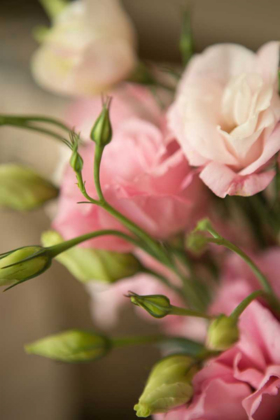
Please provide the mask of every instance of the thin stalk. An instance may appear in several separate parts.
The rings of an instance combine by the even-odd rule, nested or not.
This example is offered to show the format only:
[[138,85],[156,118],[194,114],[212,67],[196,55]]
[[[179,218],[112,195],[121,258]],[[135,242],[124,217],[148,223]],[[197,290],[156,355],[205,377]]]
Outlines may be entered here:
[[53,258],[60,254],[77,245],[88,240],[96,238],[101,236],[112,235],[117,236],[121,238],[126,240],[131,243],[135,246],[140,247],[142,246],[137,240],[130,236],[122,232],[115,230],[101,230],[99,231],[95,231],[72,239],[56,245],[51,246],[46,248],[47,253]]
[[4,120],[4,125],[25,124],[31,122],[40,122],[50,124],[52,124],[68,132],[72,130],[68,127],[63,123],[61,121],[54,118],[41,116],[37,115],[36,116],[30,115],[23,116],[13,115],[0,115],[0,125],[2,120]]
[[186,338],[182,337],[178,337],[174,336],[174,337],[162,335],[155,335],[151,336],[135,336],[112,338],[111,341],[114,348],[121,348],[133,345],[151,344],[160,343],[166,343],[176,345],[184,348],[184,352],[192,356],[199,355],[205,353],[205,348],[202,344]]
[[274,291],[267,278],[258,267],[251,258],[238,247],[229,241],[219,236],[218,238],[207,238],[207,242],[213,243],[224,246],[238,255],[244,260],[251,269],[256,276],[259,282],[263,289],[268,295],[270,303],[275,310],[280,311],[280,303],[278,299],[275,295]]
[[234,310],[231,314],[230,317],[236,319],[237,321],[239,317],[242,313],[250,304],[253,301],[259,297],[264,296],[265,298],[266,294],[263,290],[257,290],[246,297]]
[[35,125],[25,124],[8,123],[4,125],[7,125],[18,128],[25,129],[38,132],[42,134],[48,135],[62,142],[69,147],[69,141],[62,136],[50,130],[44,128],[33,126]]
[[202,312],[189,309],[187,309],[171,305],[171,308],[170,315],[172,315],[187,316],[203,318],[208,319],[208,320],[213,318],[213,316],[209,315],[206,314]]

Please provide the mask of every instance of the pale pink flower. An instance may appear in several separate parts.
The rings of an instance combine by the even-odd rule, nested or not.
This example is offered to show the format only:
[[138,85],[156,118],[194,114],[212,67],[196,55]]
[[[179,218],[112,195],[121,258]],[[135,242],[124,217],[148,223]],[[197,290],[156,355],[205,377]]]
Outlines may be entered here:
[[250,196],[265,189],[275,175],[275,171],[268,168],[270,161],[280,149],[280,102],[278,89],[279,42],[271,42],[264,45],[256,54],[241,46],[233,44],[222,44],[209,47],[201,54],[194,56],[186,70],[179,85],[176,99],[169,112],[169,123],[191,165],[201,168],[200,178],[217,196],[236,195]]
[[[105,149],[101,167],[101,182],[104,195],[110,204],[157,239],[165,239],[178,232],[193,226],[196,219],[200,216],[205,198],[203,186],[196,173],[189,166],[181,150],[166,130],[164,116],[159,110],[150,93],[144,89],[137,89],[134,101],[129,96],[126,104],[126,98],[115,93],[111,109],[113,128],[113,140]],[[76,204],[84,199],[76,184],[75,172],[68,165],[62,182],[57,215],[53,224],[54,228],[66,239],[81,235],[88,232],[103,229],[113,229],[124,230],[123,226],[104,210],[97,206],[90,204]],[[96,198],[96,193],[93,180],[93,168],[94,142],[89,142],[79,149],[84,161],[83,175],[89,195]],[[96,247],[118,251],[127,251],[131,249],[131,244],[115,237],[105,237],[88,241],[83,246],[90,247]],[[85,126],[89,121],[90,114],[91,126],[97,117],[101,107],[99,100],[95,99],[88,103],[88,107],[82,119],[78,106],[77,113],[77,121],[73,118],[72,123],[78,132],[81,126],[85,134]]]
[[155,420],[247,420],[264,420],[276,420],[280,410],[280,326],[279,321],[275,319],[268,309],[264,308],[258,302],[253,302],[241,316],[239,324],[241,335],[238,343],[220,356],[208,362],[204,368],[193,379],[194,395],[192,400],[188,406],[182,406],[164,415],[156,415]]
[[35,80],[45,88],[60,94],[91,96],[107,90],[127,77],[135,67],[137,59],[135,50],[136,42],[135,32],[131,21],[118,0],[79,0],[68,4],[59,15],[55,17],[52,28],[46,34],[40,47],[36,52],[32,60],[32,70]]

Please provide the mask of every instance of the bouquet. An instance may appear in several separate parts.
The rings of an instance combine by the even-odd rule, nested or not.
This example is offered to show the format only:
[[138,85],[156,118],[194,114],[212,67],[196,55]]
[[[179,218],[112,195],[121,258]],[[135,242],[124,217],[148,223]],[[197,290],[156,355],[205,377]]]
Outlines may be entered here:
[[40,85],[56,93],[79,98],[70,104],[66,117],[56,119],[39,115],[0,115],[1,126],[11,126],[49,136],[61,144],[61,162],[52,180],[46,180],[29,168],[15,164],[0,165],[0,206],[21,211],[31,210],[53,199],[57,200],[50,230],[42,233],[42,244],[7,251],[0,255],[0,285],[9,290],[49,270],[54,259],[65,266],[91,295],[93,319],[103,330],[117,321],[120,308],[124,305],[134,305],[139,315],[158,323],[162,333],[156,335],[108,336],[105,332],[71,329],[25,345],[26,352],[66,363],[92,362],[119,348],[134,345],[158,345],[162,350],[162,358],[152,367],[143,391],[134,407],[137,417],[172,420],[277,419],[280,413],[280,243],[280,210],[279,153],[280,148],[279,41],[268,42],[255,53],[240,45],[224,44],[210,46],[200,54],[194,54],[189,8],[183,9],[181,38],[182,66],[171,66],[139,61],[136,50],[137,39],[133,24],[117,0],[77,0],[71,3],[63,0],[41,0],[51,20],[51,28],[37,28],[35,34],[41,45],[31,61],[32,74]]

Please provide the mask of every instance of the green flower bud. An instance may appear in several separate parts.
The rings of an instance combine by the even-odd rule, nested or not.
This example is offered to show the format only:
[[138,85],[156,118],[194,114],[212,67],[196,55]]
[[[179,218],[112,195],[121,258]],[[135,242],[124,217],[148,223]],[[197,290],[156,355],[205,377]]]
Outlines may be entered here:
[[77,151],[73,151],[73,152],[70,159],[70,164],[74,171],[79,173],[80,172],[82,171],[83,167],[83,160],[79,153]]
[[133,292],[129,292],[128,296],[133,304],[141,307],[147,311],[151,315],[156,318],[162,318],[169,314],[171,310],[170,300],[166,296],[162,295],[154,295],[140,296]]
[[143,393],[134,408],[138,417],[147,417],[153,414],[160,413],[165,413],[171,409],[186,403],[192,398],[193,392],[192,379],[198,370],[198,366],[193,359],[185,355],[173,355],[163,359],[156,364],[152,370]]
[[[139,262],[132,254],[126,253],[122,254],[120,253],[96,249],[76,247],[76,246],[58,255],[56,259],[62,264],[81,282],[86,282],[96,280],[108,283],[112,283],[123,278],[132,276],[138,272],[141,267]],[[63,238],[55,231],[48,231],[43,233],[41,238],[42,244],[46,247],[52,246],[63,242]]]
[[86,362],[96,360],[106,355],[111,348],[111,343],[108,338],[98,334],[79,330],[70,330],[58,334],[49,336],[30,344],[26,345],[25,349],[27,353],[39,355],[45,357],[59,361],[71,363]]
[[43,204],[47,201],[58,196],[58,189],[48,181],[44,179],[32,170],[23,166],[11,164],[0,165],[0,206],[6,207],[15,210],[22,211],[31,210]]
[[39,246],[28,246],[0,255],[0,286],[16,284],[18,282],[25,281],[32,278],[37,276],[45,271],[51,264],[51,258],[43,248]]
[[111,142],[112,136],[112,128],[110,120],[109,112],[110,104],[111,99],[109,97],[106,102],[103,103],[103,108],[93,127],[91,131],[90,137],[96,144],[102,146],[100,147],[104,147]]
[[187,241],[186,245],[189,250],[197,254],[201,254],[205,249],[208,242],[207,243],[207,238],[204,236],[195,232],[191,232],[187,237]]
[[220,351],[226,350],[238,341],[239,337],[238,320],[232,317],[228,317],[222,314],[217,318],[213,321],[211,323],[208,329],[207,338],[208,348],[215,350],[222,350]]

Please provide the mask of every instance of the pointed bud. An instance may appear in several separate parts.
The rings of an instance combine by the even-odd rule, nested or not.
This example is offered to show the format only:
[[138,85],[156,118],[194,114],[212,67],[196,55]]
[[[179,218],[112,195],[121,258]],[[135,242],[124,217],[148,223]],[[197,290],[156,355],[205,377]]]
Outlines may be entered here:
[[[115,252],[89,248],[82,248],[76,246],[58,255],[56,259],[68,269],[79,281],[84,282],[95,280],[108,283],[112,283],[124,278],[133,276],[142,268],[139,262],[132,254],[126,253],[123,254]],[[55,231],[47,231],[42,234],[41,241],[45,247],[56,245],[63,242],[63,238]]]
[[74,171],[78,173],[82,171],[83,167],[83,160],[81,156],[78,152],[79,145],[80,141],[80,137],[75,131],[71,131],[73,132],[70,132],[70,147],[72,151],[72,154],[70,160],[70,164]]
[[128,296],[133,304],[141,307],[147,311],[150,315],[156,318],[162,318],[169,314],[171,310],[170,300],[166,296],[162,295],[154,295],[140,296],[133,292],[129,292]]
[[229,348],[238,341],[239,337],[238,320],[232,317],[228,317],[222,314],[217,318],[213,321],[211,323],[208,329],[207,335],[207,339],[208,347],[213,350],[223,351]]
[[98,145],[102,147],[104,147],[111,142],[112,136],[112,127],[111,125],[109,113],[111,98],[107,98],[107,100],[103,102],[103,108],[93,127],[91,131],[90,138]]
[[83,160],[81,156],[77,151],[73,151],[70,160],[70,164],[74,171],[79,173],[80,172],[82,171],[83,167]]
[[37,276],[45,271],[51,264],[51,258],[46,251],[42,247],[38,246],[28,246],[11,251],[0,255],[0,286],[16,284],[18,282],[25,281]]
[[22,211],[31,210],[43,204],[47,201],[58,196],[58,189],[48,181],[44,179],[31,169],[23,166],[11,164],[0,165],[0,206],[6,207],[15,210]]
[[45,357],[59,361],[71,363],[86,362],[96,360],[106,355],[111,348],[111,344],[108,338],[98,334],[79,330],[70,330],[55,335],[49,336],[25,346],[26,353],[39,355]]
[[184,355],[172,355],[161,360],[155,365],[149,377],[144,391],[134,409],[138,417],[147,417],[153,414],[167,412],[171,409],[186,403],[192,398],[193,392],[192,380],[198,369],[198,365],[196,364],[194,359]]

